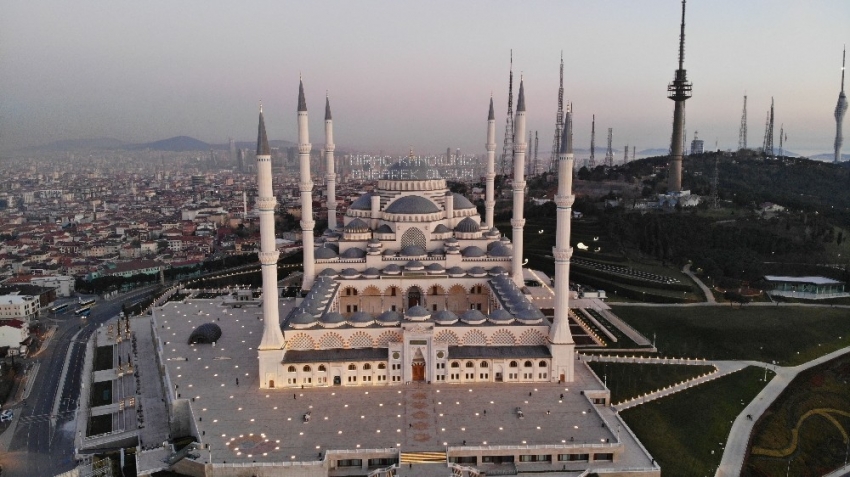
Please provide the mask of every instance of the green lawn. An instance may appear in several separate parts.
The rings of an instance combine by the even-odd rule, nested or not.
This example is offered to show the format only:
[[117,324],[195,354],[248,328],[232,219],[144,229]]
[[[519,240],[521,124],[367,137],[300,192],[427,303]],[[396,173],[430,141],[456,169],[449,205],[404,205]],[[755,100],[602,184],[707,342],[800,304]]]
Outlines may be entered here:
[[683,357],[715,359],[754,360],[766,362],[775,361],[784,366],[801,364],[843,347],[850,346],[850,310],[835,308],[816,308],[786,305],[777,307],[769,306],[760,307],[748,306],[731,308],[726,306],[698,307],[641,307],[617,306],[612,303],[614,313],[650,339],[654,336],[660,354],[673,357]]
[[675,394],[622,412],[622,417],[661,467],[663,476],[712,476],[720,462],[725,444],[734,419],[762,388],[763,369],[749,367],[741,371]]
[[590,366],[600,379],[604,381],[611,392],[611,401],[616,404],[652,391],[714,371],[714,366],[687,365],[633,364],[596,362],[589,362]]

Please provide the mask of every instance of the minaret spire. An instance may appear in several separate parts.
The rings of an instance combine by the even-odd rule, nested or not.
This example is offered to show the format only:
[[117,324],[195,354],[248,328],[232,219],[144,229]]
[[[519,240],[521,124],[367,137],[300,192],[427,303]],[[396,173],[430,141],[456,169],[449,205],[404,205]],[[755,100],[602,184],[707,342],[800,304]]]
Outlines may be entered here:
[[315,223],[313,219],[312,202],[312,193],[313,185],[310,168],[310,154],[312,147],[309,141],[308,120],[306,101],[304,91],[303,82],[300,78],[299,84],[298,109],[297,113],[299,161],[300,167],[300,180],[299,189],[301,193],[301,203],[302,215],[300,224],[302,229],[303,259],[304,274],[301,288],[306,291],[312,287],[315,276],[314,245],[314,231]]
[[682,15],[679,46],[678,65],[673,82],[668,85],[668,98],[675,101],[673,128],[671,143],[671,158],[668,173],[668,192],[679,192],[683,189],[681,184],[684,129],[685,101],[692,96],[692,84],[687,80],[684,65],[685,17],[686,0],[682,0]]
[[489,109],[487,127],[487,141],[485,145],[487,153],[487,161],[485,195],[485,222],[488,230],[494,228],[494,211],[495,201],[494,196],[495,162],[495,151],[496,147],[495,138],[495,117],[492,93],[491,94]]
[[843,143],[843,119],[848,108],[848,104],[844,89],[845,66],[846,54],[846,46],[845,46],[842,57],[842,64],[841,87],[837,104],[835,108],[834,114],[836,121],[836,135],[834,145],[834,162],[836,163],[841,160],[841,150]]
[[333,231],[337,227],[335,186],[336,182],[335,165],[334,155],[335,147],[333,136],[333,124],[328,94],[326,92],[325,127],[325,150],[326,172],[328,220],[328,228]]
[[564,126],[564,106],[563,102],[564,92],[563,84],[564,74],[564,70],[563,51],[561,51],[560,72],[560,78],[558,94],[558,107],[556,115],[555,135],[553,142],[553,146],[548,170],[551,172],[555,166],[561,149],[560,144],[562,134]]
[[[261,354],[261,369],[264,365],[262,357],[264,352],[284,349],[285,342],[280,325],[279,309],[277,285],[277,264],[279,253],[276,248],[274,226],[274,212],[276,201],[273,193],[270,150],[261,106],[260,105],[257,147],[257,170],[258,194],[255,204],[259,211],[261,239],[259,257],[262,272],[263,312],[264,325],[262,338],[258,349]],[[278,352],[269,357],[277,365],[282,357]],[[261,379],[261,387],[268,387],[267,381]],[[266,376],[264,372],[261,377]]]
[[513,81],[512,58],[512,50],[510,50],[509,92],[508,97],[508,106],[502,155],[500,159],[500,174],[504,177],[506,173],[506,168],[511,166],[507,164],[510,159],[512,163],[512,158],[514,139],[514,131],[513,100],[513,91],[512,87]]
[[511,221],[512,229],[513,252],[512,259],[512,278],[518,287],[524,286],[524,281],[522,268],[523,264],[523,238],[525,220],[524,216],[525,168],[525,158],[528,144],[524,142],[526,133],[526,110],[523,79],[521,78],[518,95],[514,134],[513,136],[515,141],[513,146],[514,168],[513,184],[512,188],[513,194],[513,217]]

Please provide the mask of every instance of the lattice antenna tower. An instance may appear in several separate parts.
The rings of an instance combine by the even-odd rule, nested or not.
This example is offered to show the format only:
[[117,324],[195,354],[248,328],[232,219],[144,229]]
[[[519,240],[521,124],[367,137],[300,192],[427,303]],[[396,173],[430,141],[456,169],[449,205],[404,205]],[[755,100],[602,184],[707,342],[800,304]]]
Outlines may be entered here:
[[540,173],[538,161],[538,147],[539,143],[538,136],[538,131],[534,131],[534,157],[533,162],[534,166],[534,170],[531,174],[536,175]]
[[784,123],[782,123],[780,128],[779,143],[778,156],[781,157],[783,156],[783,145],[784,127]]
[[629,153],[629,145],[627,144],[624,149],[624,156],[623,163],[624,165],[628,163]]
[[768,128],[766,132],[765,147],[765,153],[770,156],[773,156],[774,152],[774,101],[771,97],[771,106],[768,115]]
[[743,109],[739,131],[739,138],[738,149],[740,150],[747,149],[747,96],[745,93],[743,100]]
[[632,156],[631,160],[634,161],[636,156],[636,146],[632,146]]
[[607,149],[605,159],[605,165],[608,167],[613,167],[613,153],[612,146],[613,132],[613,128],[608,128]]
[[718,208],[719,206],[718,183],[719,185],[719,160],[720,152],[717,145],[717,140],[715,143],[715,155],[714,174],[712,188],[712,200],[713,208]]
[[768,135],[770,119],[770,115],[769,110],[766,114],[765,128],[764,133],[763,143],[762,150],[766,155],[767,152],[767,147]]
[[590,153],[590,157],[588,163],[588,168],[592,169],[596,167],[595,154],[595,113],[592,117],[592,128],[591,132]]
[[560,151],[560,143],[564,125],[564,115],[563,102],[564,90],[563,86],[564,70],[563,52],[561,52],[560,71],[560,80],[558,94],[558,108],[556,118],[555,132],[552,151],[550,157],[549,169],[552,171]]
[[514,142],[513,107],[512,85],[513,81],[512,60],[512,50],[511,48],[510,55],[509,89],[507,114],[503,148],[503,152],[500,161],[500,175],[506,176],[506,168],[510,168],[509,171],[513,171],[513,146]]
[[532,155],[534,146],[534,131],[529,131],[528,146],[528,160],[525,165],[525,175],[530,176],[534,174],[534,169],[536,165],[535,161]]

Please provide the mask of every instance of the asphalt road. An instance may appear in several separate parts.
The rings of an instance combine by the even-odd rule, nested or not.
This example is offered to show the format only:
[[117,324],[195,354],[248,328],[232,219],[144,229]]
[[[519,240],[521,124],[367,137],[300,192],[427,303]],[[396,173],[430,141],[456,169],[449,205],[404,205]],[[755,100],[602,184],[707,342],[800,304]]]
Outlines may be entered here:
[[[120,295],[108,301],[99,300],[88,318],[84,320],[73,314],[73,310],[46,319],[59,327],[48,346],[30,360],[40,362],[40,368],[27,401],[14,406],[16,424],[8,451],[0,457],[4,477],[51,476],[75,468],[74,451],[75,414],[79,397],[82,369],[86,342],[96,327],[119,314],[122,304],[131,300],[137,300],[155,290],[153,286]],[[64,385],[59,381],[66,358],[68,357],[68,368]],[[52,414],[57,393],[59,393],[60,404],[56,415]]]

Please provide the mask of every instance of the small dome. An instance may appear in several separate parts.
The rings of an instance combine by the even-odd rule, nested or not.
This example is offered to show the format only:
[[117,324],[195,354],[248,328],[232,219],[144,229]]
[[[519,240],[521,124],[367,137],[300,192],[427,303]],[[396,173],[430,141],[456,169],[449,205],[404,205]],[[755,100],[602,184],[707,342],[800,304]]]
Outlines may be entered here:
[[197,327],[191,334],[188,341],[188,344],[210,344],[216,342],[221,338],[222,334],[221,328],[216,323],[205,323]]
[[477,221],[470,217],[466,217],[457,224],[455,231],[463,233],[472,233],[480,231],[480,226]]
[[368,268],[362,272],[363,277],[366,278],[376,278],[379,276],[380,272],[377,268],[373,267]]
[[511,242],[511,240],[506,236],[502,236],[500,239],[501,242],[507,244]]
[[343,325],[346,321],[344,316],[337,312],[331,312],[325,314],[319,318],[319,323],[323,326],[327,328],[335,328]]
[[389,249],[385,249],[382,254],[385,256],[395,256],[397,252],[393,250]]
[[364,327],[373,324],[375,320],[370,314],[362,311],[360,311],[352,314],[347,320],[350,325],[357,327]]
[[324,247],[319,247],[314,250],[314,255],[315,259],[332,259],[338,257],[338,253],[331,248],[322,246]]
[[495,324],[507,324],[514,321],[514,317],[507,311],[503,309],[497,309],[490,313],[489,321]]
[[366,193],[358,198],[354,201],[353,201],[349,207],[349,209],[360,210],[371,210],[371,201],[372,193]]
[[313,315],[306,312],[299,312],[289,320],[289,324],[294,328],[305,328],[313,326],[317,324],[317,319]]
[[438,234],[442,234],[451,232],[451,230],[443,224],[441,224],[443,223],[439,224],[434,228],[433,233]]
[[492,227],[490,230],[486,231],[484,235],[487,237],[499,237],[500,233],[496,227]]
[[475,325],[483,324],[487,319],[485,315],[481,312],[476,309],[470,309],[465,312],[460,316],[460,320],[466,324]]
[[496,245],[492,247],[489,251],[489,255],[492,257],[508,257],[512,256],[512,250],[511,250],[500,242],[492,242],[496,244]]
[[539,310],[536,309],[532,310],[523,310],[517,313],[516,314],[516,319],[524,324],[537,324],[542,322],[544,315]]
[[364,258],[367,253],[365,250],[355,247],[353,247],[346,250],[340,254],[340,258],[355,259]]
[[441,310],[436,312],[432,313],[431,318],[434,322],[440,325],[450,325],[455,323],[458,321],[458,317],[452,312],[448,310]]
[[424,269],[430,273],[437,273],[444,272],[445,268],[439,263],[433,262],[426,266]]
[[438,247],[434,249],[429,253],[433,256],[441,256],[445,255],[445,249],[441,247]]
[[346,268],[346,269],[342,271],[341,276],[344,278],[356,278],[360,276],[361,274],[360,272],[353,268]]
[[390,234],[394,233],[391,227],[387,224],[382,224],[374,231],[377,233],[386,234]]
[[359,218],[355,218],[345,225],[343,229],[345,232],[352,233],[363,233],[369,231],[369,226],[364,221]]
[[397,275],[401,273],[401,268],[396,264],[390,264],[383,269],[383,273],[389,275]]
[[463,249],[462,254],[463,257],[483,257],[487,254],[480,247],[472,245],[467,247]]
[[417,260],[412,260],[414,261],[409,261],[405,266],[405,270],[417,271],[425,269],[423,263]]
[[428,318],[431,314],[428,310],[423,307],[419,305],[417,305],[410,308],[405,312],[405,316],[409,319],[413,321],[423,321]]
[[476,277],[482,277],[486,275],[487,271],[483,268],[479,266],[475,266],[468,270],[468,272],[471,276]]
[[459,243],[458,239],[454,237],[451,237],[447,239],[446,238],[445,245],[449,246],[458,244]]
[[330,248],[336,252],[339,253],[339,244],[335,242],[327,242],[323,244],[324,247],[329,248]]
[[466,197],[462,195],[457,193],[453,193],[453,207],[455,210],[464,209],[474,209],[475,207]]
[[497,276],[506,275],[507,271],[504,267],[500,266],[496,266],[492,268],[491,268],[489,272],[490,276]]
[[337,271],[331,268],[325,268],[325,269],[321,271],[319,275],[322,276],[331,277],[335,277],[339,275]]
[[408,245],[403,247],[399,253],[401,257],[402,256],[410,257],[415,256],[423,256],[427,253],[425,249],[417,245]]
[[399,198],[392,202],[385,210],[386,213],[393,214],[430,214],[440,212],[439,207],[427,198],[421,196],[411,195],[407,195]]
[[466,271],[459,267],[460,266],[455,266],[448,269],[447,272],[451,277],[457,277],[462,276],[466,274]]
[[381,245],[381,241],[376,238],[372,238],[367,242],[367,246],[379,246]]
[[377,317],[377,321],[379,325],[386,326],[392,326],[397,325],[401,322],[402,318],[401,314],[395,311],[390,310],[382,313]]

